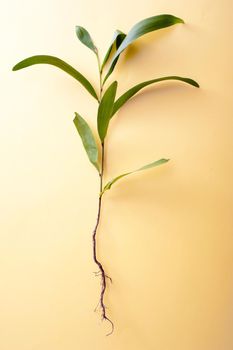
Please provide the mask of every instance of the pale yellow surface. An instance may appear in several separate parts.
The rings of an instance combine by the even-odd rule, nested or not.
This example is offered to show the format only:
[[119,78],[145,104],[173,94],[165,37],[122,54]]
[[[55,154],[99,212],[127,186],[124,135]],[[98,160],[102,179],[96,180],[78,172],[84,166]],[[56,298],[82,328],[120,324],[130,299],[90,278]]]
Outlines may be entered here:
[[[0,350],[233,350],[232,322],[233,318],[233,179],[232,32],[232,0],[148,0],[140,2],[125,0],[58,0],[15,0],[1,3],[1,110],[0,143],[1,182],[0,221]],[[119,94],[136,83],[159,76],[174,74],[192,77],[202,85],[199,90],[180,83],[166,83],[152,87],[141,93],[125,106],[111,124],[107,141],[106,180],[124,171],[131,170],[161,157],[168,157],[172,161],[162,167],[132,176],[119,182],[104,197],[103,214],[98,239],[98,254],[114,283],[107,289],[106,300],[109,315],[115,323],[115,333],[110,337],[105,337],[110,325],[101,322],[98,313],[93,312],[99,297],[99,280],[92,272],[97,270],[92,260],[91,234],[96,219],[98,184],[98,175],[88,161],[72,121],[74,111],[81,113],[94,128],[97,103],[76,81],[55,68],[46,66],[33,67],[17,72],[11,72],[12,66],[23,58],[36,54],[51,54],[61,57],[74,65],[98,87],[95,56],[77,40],[73,27],[78,24],[88,28],[103,55],[116,28],[126,31],[140,19],[162,13],[170,13],[183,18],[187,22],[150,35],[137,41],[121,58],[114,76],[119,82]]]

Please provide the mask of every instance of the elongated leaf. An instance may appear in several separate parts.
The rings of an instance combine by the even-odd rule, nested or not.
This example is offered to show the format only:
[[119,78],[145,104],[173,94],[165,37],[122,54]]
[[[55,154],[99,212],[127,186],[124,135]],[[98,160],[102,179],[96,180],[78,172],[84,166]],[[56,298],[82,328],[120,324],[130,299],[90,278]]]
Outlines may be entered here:
[[121,96],[118,98],[114,104],[113,112],[112,116],[132,97],[139,91],[143,88],[154,83],[155,83],[168,80],[178,80],[196,87],[199,87],[199,84],[195,81],[189,78],[182,77],[176,76],[166,76],[168,77],[163,77],[143,82],[139,84],[138,84],[127,91]]
[[181,19],[172,15],[168,14],[164,14],[162,15],[154,16],[143,20],[134,25],[125,38],[117,50],[112,59],[110,64],[110,68],[104,80],[104,82],[105,82],[114,69],[115,65],[116,65],[116,61],[121,53],[134,41],[138,38],[150,32],[171,26],[179,23],[183,23],[185,22]]
[[78,71],[70,65],[64,61],[56,57],[47,55],[37,55],[25,59],[20,62],[14,66],[12,70],[15,71],[31,66],[37,64],[47,64],[55,66],[66,72],[82,84],[86,89],[94,98],[98,100],[98,99],[97,95],[93,87],[89,81]]
[[86,46],[90,49],[96,54],[97,53],[97,49],[88,31],[84,28],[80,26],[75,26],[76,34],[79,40]]
[[118,30],[116,30],[113,36],[113,38],[110,45],[108,50],[106,54],[101,67],[101,71],[103,71],[103,69],[105,66],[115,46],[117,50],[126,36],[126,34]]
[[116,94],[117,87],[117,83],[115,80],[108,88],[105,93],[100,103],[98,111],[97,119],[98,131],[101,141],[103,142],[106,135],[110,119],[112,115],[114,102]]
[[140,171],[152,168],[163,164],[169,161],[169,159],[162,159],[155,161],[144,166],[140,168],[133,171],[128,172],[120,175],[116,177],[110,181],[105,185],[103,190],[101,194],[99,195],[102,195],[105,191],[110,189],[114,183],[121,179],[122,178],[126,176],[134,173]]
[[77,113],[75,113],[75,117],[73,121],[81,138],[82,142],[87,154],[90,161],[96,168],[99,173],[100,168],[98,158],[99,158],[98,153],[98,148],[95,139],[91,130],[89,126],[85,120]]

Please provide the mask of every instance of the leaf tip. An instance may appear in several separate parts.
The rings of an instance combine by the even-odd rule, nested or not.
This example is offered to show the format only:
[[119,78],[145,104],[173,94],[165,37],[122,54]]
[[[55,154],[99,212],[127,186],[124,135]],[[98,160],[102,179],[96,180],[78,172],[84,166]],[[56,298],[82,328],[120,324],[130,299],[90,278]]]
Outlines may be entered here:
[[13,65],[12,71],[16,71],[20,68],[18,68],[18,64],[17,63],[14,67]]
[[84,28],[78,25],[76,25],[75,28],[76,34],[80,33],[82,30]]
[[74,112],[75,115],[73,119],[73,124],[74,122],[75,126],[78,124],[78,119],[82,117],[76,112]]
[[169,14],[164,14],[160,16],[167,18],[166,19],[170,22],[172,23],[170,24],[175,24],[180,23],[184,24],[185,23],[183,19],[179,17]]
[[195,87],[199,88],[200,86],[197,81],[194,80],[189,78],[185,78],[184,81]]
[[200,87],[199,83],[194,80],[191,79],[191,82],[194,87],[200,88]]
[[182,18],[176,17],[175,16],[176,22],[176,23],[180,23],[185,24],[185,22]]
[[115,89],[115,86],[117,89],[118,83],[117,81],[114,81],[112,85],[113,85]]

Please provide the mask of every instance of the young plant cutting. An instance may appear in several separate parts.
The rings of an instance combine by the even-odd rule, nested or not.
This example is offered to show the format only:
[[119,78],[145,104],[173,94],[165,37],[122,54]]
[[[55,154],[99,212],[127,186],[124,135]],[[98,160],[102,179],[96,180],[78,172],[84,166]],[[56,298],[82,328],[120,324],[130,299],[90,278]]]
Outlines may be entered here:
[[97,127],[99,138],[98,142],[95,137],[87,122],[82,116],[76,113],[73,122],[79,134],[88,157],[98,172],[100,187],[98,198],[98,210],[96,223],[92,234],[93,248],[93,259],[99,270],[96,274],[101,277],[101,285],[99,305],[102,320],[108,321],[112,327],[108,335],[112,334],[114,330],[114,325],[107,313],[104,299],[108,280],[112,282],[112,279],[105,273],[105,269],[100,259],[97,254],[97,241],[96,236],[100,220],[102,201],[105,194],[116,182],[124,177],[136,172],[153,168],[166,163],[169,159],[152,160],[152,162],[135,170],[118,175],[106,183],[104,183],[105,149],[105,142],[111,120],[125,103],[142,89],[152,84],[170,80],[176,80],[196,87],[200,87],[197,82],[189,78],[172,75],[153,79],[142,82],[131,88],[120,96],[116,98],[118,82],[114,80],[108,87],[106,84],[114,69],[123,51],[137,39],[142,36],[150,32],[168,27],[176,24],[185,23],[182,19],[168,14],[164,14],[145,19],[135,24],[127,34],[116,29],[109,47],[102,62],[101,62],[98,50],[92,38],[87,30],[80,26],[76,26],[76,34],[79,40],[95,54],[97,60],[99,75],[99,87],[98,92],[86,78],[76,69],[64,61],[56,57],[47,55],[37,55],[24,59],[13,67],[13,72],[36,64],[47,64],[55,66],[67,73],[80,83],[98,103],[97,118]]

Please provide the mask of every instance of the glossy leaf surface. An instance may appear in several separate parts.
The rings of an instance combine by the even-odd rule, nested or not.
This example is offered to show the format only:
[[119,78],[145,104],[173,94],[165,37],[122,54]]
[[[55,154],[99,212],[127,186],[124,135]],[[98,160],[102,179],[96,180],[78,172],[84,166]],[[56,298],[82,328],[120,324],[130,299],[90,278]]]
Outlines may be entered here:
[[104,82],[105,82],[114,69],[115,65],[116,65],[116,61],[121,53],[133,42],[140,37],[150,32],[171,26],[179,23],[183,23],[185,22],[181,19],[172,15],[168,14],[162,14],[164,15],[160,15],[147,18],[135,24],[126,36],[117,50],[113,57],[111,61],[110,68],[104,80]]
[[12,70],[15,71],[34,65],[39,64],[48,64],[56,67],[59,68],[71,76],[82,84],[85,88],[94,98],[98,100],[97,94],[96,94],[95,90],[89,81],[78,71],[70,65],[64,61],[54,56],[44,55],[37,55],[25,59],[21,61],[17,64],[14,66]]
[[99,157],[98,152],[98,148],[95,139],[91,130],[89,126],[85,120],[77,113],[75,113],[75,117],[73,121],[80,136],[84,147],[90,161],[95,167],[98,171],[99,173],[100,168],[98,159]]
[[[118,30],[116,30],[113,36],[113,38],[105,56],[101,67],[101,71],[102,71],[109,59],[110,55],[112,52],[115,46],[117,50],[126,36],[126,34]],[[117,63],[117,60],[116,61]]]
[[96,54],[97,53],[97,49],[89,33],[85,28],[80,26],[75,26],[76,34],[79,40],[86,46],[90,49]]
[[138,92],[145,87],[154,83],[160,82],[168,80],[178,80],[196,87],[199,87],[199,84],[195,81],[189,78],[182,77],[176,76],[166,76],[168,77],[163,77],[143,82],[139,84],[138,84],[127,91],[121,96],[118,98],[114,104],[113,112],[112,116],[132,97]]
[[98,131],[101,141],[103,142],[106,135],[109,123],[110,120],[112,115],[114,102],[115,100],[116,93],[117,87],[117,83],[115,80],[108,88],[105,92],[99,106],[98,110],[97,121]]
[[137,169],[133,171],[122,174],[116,177],[110,181],[105,185],[103,190],[101,194],[102,195],[105,191],[110,189],[114,183],[115,183],[122,178],[126,176],[134,173],[140,171],[148,169],[155,167],[156,167],[165,163],[169,161],[169,159],[161,159],[156,161],[155,161]]

